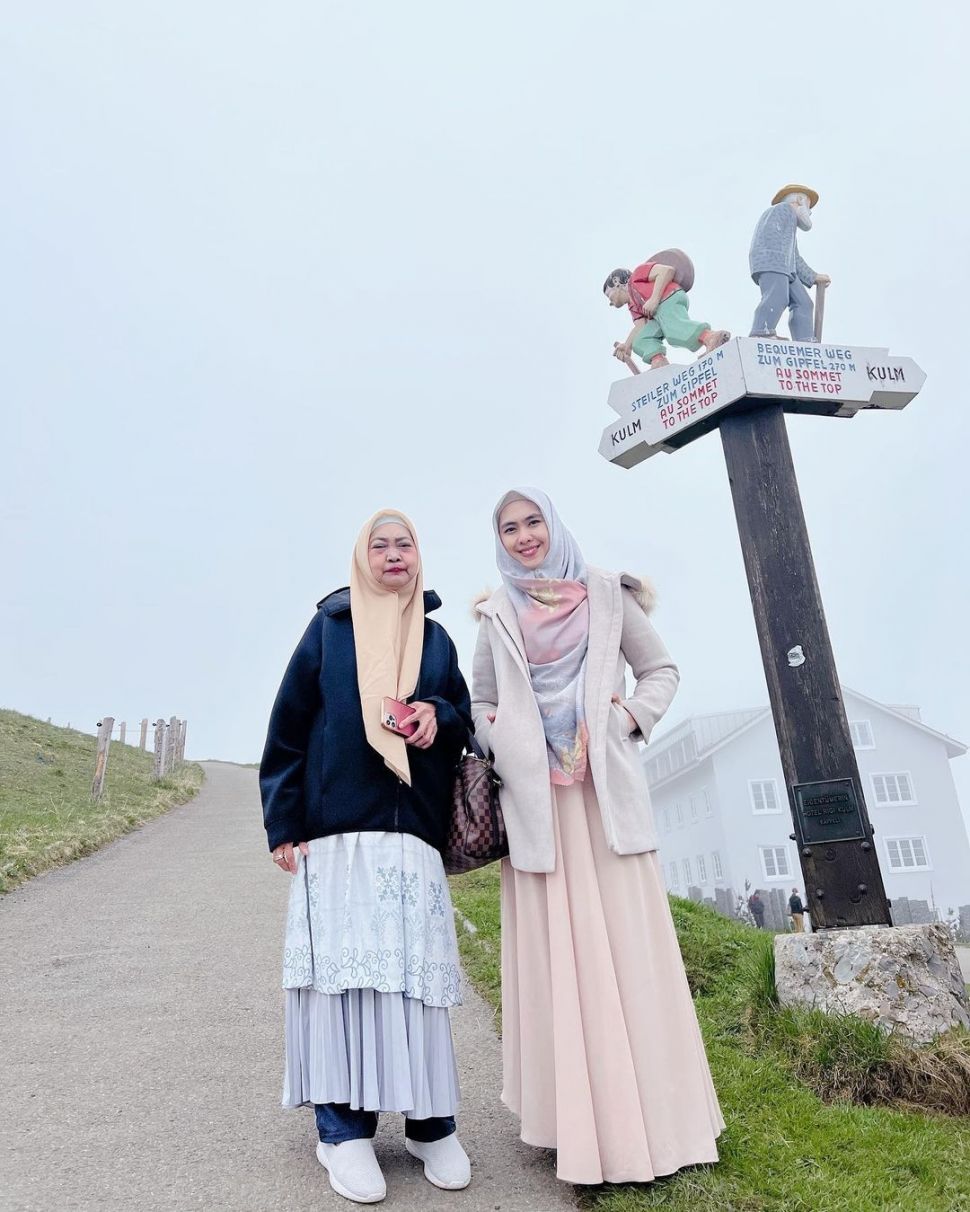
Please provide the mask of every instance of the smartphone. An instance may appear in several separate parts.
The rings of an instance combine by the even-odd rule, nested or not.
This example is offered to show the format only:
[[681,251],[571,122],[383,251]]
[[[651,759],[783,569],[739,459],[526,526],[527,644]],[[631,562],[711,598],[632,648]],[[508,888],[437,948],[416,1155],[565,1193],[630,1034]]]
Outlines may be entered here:
[[409,737],[416,731],[418,726],[416,722],[406,723],[408,717],[414,714],[414,708],[404,703],[389,697],[383,697],[381,705],[381,725],[386,729],[404,737]]

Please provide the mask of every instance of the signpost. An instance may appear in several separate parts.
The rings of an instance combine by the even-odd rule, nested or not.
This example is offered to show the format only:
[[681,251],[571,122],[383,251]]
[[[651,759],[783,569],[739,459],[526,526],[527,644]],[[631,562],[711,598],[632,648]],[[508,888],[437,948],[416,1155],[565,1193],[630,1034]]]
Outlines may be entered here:
[[739,338],[687,366],[671,366],[613,384],[608,402],[621,419],[604,430],[599,453],[620,466],[631,467],[661,451],[671,452],[716,428],[720,430],[786,784],[811,918],[815,928],[892,924],[819,592],[784,419],[785,411],[848,418],[862,409],[901,409],[918,393],[926,376],[911,359],[891,357],[886,349]]
[[919,392],[926,376],[911,359],[891,357],[886,349],[747,338],[737,338],[692,364],[672,366],[613,383],[607,403],[621,418],[604,430],[599,449],[604,458],[628,468],[661,451],[669,453],[715,429],[730,411],[748,411],[755,400],[781,400],[785,411],[848,418],[862,409],[901,409]]

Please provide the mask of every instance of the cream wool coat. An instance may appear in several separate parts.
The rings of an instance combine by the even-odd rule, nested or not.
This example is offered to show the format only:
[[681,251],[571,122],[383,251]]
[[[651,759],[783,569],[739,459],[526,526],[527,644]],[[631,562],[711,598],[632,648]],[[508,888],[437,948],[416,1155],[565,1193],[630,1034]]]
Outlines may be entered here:
[[[590,619],[585,698],[589,742],[588,759],[608,844],[619,855],[656,850],[658,845],[646,778],[638,750],[638,739],[646,741],[673,698],[680,674],[647,617],[653,595],[637,577],[589,568],[587,585]],[[522,636],[514,609],[503,587],[475,607],[481,618],[473,669],[472,708],[478,742],[492,754],[494,767],[502,782],[500,797],[509,840],[511,862],[517,870],[545,873],[555,870],[552,790],[543,727],[531,684]],[[612,694],[625,695],[625,668],[629,664],[637,682],[633,693],[620,704],[611,702]],[[623,707],[638,721],[635,730]]]

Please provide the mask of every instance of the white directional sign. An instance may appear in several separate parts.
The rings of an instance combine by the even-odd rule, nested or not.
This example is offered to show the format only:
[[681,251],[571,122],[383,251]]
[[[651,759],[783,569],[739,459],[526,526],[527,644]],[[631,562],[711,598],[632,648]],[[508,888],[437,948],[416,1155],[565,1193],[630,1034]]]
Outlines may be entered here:
[[675,365],[622,379],[611,386],[608,403],[622,420],[605,428],[598,450],[607,460],[629,468],[660,451],[670,452],[705,434],[716,425],[719,412],[748,396],[782,401],[786,411],[849,418],[863,408],[900,409],[912,400],[925,382],[925,374],[912,359],[890,357],[887,349],[829,344],[738,338],[689,365]]

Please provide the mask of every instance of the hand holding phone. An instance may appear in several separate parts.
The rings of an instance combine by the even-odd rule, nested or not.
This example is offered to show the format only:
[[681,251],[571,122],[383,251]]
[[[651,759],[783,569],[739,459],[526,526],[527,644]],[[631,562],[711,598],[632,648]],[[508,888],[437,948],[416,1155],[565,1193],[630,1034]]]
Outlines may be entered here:
[[421,749],[429,749],[434,742],[438,732],[435,703],[418,701],[408,705],[390,698],[383,698],[382,703],[381,722],[383,727],[403,737],[408,745]]
[[406,738],[411,736],[418,728],[417,720],[407,724],[408,717],[414,715],[414,708],[398,700],[388,697],[383,697],[381,705],[381,724],[385,729]]

